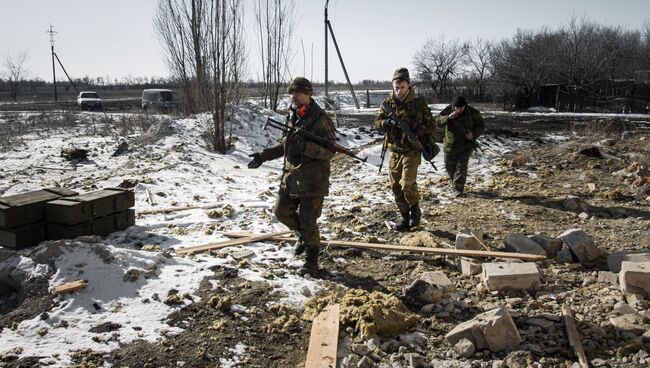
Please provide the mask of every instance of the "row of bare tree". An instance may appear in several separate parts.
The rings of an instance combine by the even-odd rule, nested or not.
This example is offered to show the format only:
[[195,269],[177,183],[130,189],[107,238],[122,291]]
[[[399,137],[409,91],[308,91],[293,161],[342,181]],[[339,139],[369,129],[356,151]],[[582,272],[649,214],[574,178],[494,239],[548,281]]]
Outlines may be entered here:
[[602,25],[588,19],[572,16],[567,23],[558,29],[520,30],[511,38],[496,42],[479,39],[463,42],[457,39],[431,38],[414,54],[413,61],[418,77],[439,94],[447,93],[455,81],[472,79],[480,97],[486,92],[486,84],[492,84],[493,93],[503,93],[505,89],[529,99],[539,92],[541,86],[548,84],[567,85],[572,93],[581,95],[595,93],[593,89],[598,82],[609,79],[632,79],[641,72],[650,70],[650,21],[641,30],[627,30],[617,26]]
[[[163,48],[166,61],[173,77],[178,81],[184,109],[187,113],[211,111],[213,123],[208,131],[214,150],[225,153],[229,145],[226,141],[225,126],[231,106],[239,100],[241,83],[246,75],[248,56],[243,24],[244,9],[242,0],[160,0],[154,20],[156,31]],[[280,87],[286,82],[287,70],[286,66],[294,24],[293,1],[257,0],[254,7],[259,57],[262,67],[264,94],[263,99],[265,107],[277,110]]]

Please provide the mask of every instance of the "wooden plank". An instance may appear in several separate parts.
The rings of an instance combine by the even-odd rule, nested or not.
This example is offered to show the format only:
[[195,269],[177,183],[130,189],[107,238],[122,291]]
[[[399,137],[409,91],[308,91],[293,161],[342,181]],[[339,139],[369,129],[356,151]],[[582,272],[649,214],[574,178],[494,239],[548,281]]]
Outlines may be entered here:
[[[323,245],[339,246],[355,248],[405,252],[414,253],[439,254],[454,256],[481,257],[488,258],[488,257],[518,259],[532,261],[538,261],[547,258],[541,255],[508,252],[469,250],[461,249],[439,248],[416,247],[387,244],[366,243],[345,241],[327,240],[320,240]],[[224,233],[226,237],[239,238],[253,236],[257,234],[243,232]],[[280,241],[297,241],[296,237],[288,237],[275,236],[267,238],[267,240]]]
[[216,249],[220,249],[232,246],[255,242],[262,240],[268,240],[269,238],[278,237],[291,233],[293,231],[284,231],[282,232],[271,233],[263,234],[252,234],[251,236],[243,237],[239,238],[241,239],[230,240],[222,242],[211,243],[190,247],[177,249],[176,252],[178,254],[192,254],[206,251]]
[[176,212],[194,209],[199,209],[203,207],[201,206],[186,206],[184,207],[174,207],[162,209],[152,210],[141,211],[137,212],[137,215],[145,215],[156,214],[167,213]]
[[69,293],[71,293],[75,291],[86,287],[88,284],[86,280],[77,280],[75,281],[58,285],[52,288],[52,294],[57,295]]
[[339,333],[339,304],[335,304],[327,307],[313,320],[309,345],[305,364],[305,368],[336,368],[338,339]]
[[176,212],[187,210],[198,209],[212,209],[217,208],[224,205],[221,203],[215,203],[217,204],[201,205],[203,206],[195,205],[190,205],[182,207],[175,207],[167,208],[152,210],[138,211],[136,215],[145,215]]
[[34,166],[34,165],[31,167],[39,169],[52,170],[71,171],[73,171],[77,169],[75,168],[55,167],[47,166]]
[[581,342],[581,338],[577,329],[574,317],[570,308],[567,304],[562,305],[562,310],[565,321],[565,325],[567,332],[569,343],[578,358],[581,368],[589,368],[589,363]]

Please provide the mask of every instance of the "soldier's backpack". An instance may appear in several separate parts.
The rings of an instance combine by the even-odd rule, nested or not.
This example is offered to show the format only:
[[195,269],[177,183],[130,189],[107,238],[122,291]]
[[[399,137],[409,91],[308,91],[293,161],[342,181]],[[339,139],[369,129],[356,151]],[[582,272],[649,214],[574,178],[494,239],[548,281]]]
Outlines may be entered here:
[[[429,154],[427,158],[423,151],[422,156],[427,161],[431,161],[434,157],[438,155],[441,151],[436,142],[437,133],[435,127],[429,127],[431,128],[419,132],[419,139],[423,146]],[[418,112],[423,111],[426,104],[425,99],[420,96],[415,98],[416,107]],[[423,117],[419,117],[421,122],[423,119]]]

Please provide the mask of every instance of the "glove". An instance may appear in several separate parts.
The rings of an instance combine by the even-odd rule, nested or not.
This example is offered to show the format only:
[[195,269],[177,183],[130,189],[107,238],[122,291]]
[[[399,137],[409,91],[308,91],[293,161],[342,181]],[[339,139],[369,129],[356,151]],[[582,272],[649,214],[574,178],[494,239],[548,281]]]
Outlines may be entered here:
[[253,158],[251,162],[249,162],[248,167],[249,169],[253,169],[257,168],[262,165],[265,161],[262,157],[260,153],[254,153],[248,156]]
[[384,129],[388,130],[393,128],[396,126],[396,122],[391,118],[384,120],[383,127]]

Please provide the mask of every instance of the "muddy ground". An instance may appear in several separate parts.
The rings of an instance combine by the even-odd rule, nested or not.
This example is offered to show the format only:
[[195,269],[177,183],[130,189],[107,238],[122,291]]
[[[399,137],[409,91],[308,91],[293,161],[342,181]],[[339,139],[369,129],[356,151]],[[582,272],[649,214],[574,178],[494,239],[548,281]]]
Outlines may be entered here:
[[[648,250],[650,246],[650,185],[634,187],[629,181],[639,175],[650,176],[650,135],[647,131],[622,137],[623,131],[635,129],[640,123],[634,121],[487,116],[489,141],[508,136],[530,141],[529,147],[500,158],[495,164],[501,169],[490,179],[472,178],[466,197],[453,198],[450,191],[439,197],[425,195],[422,200],[423,224],[411,232],[428,231],[437,246],[453,244],[456,234],[466,228],[483,232],[486,243],[495,251],[503,248],[502,240],[511,233],[558,235],[568,229],[581,228],[594,238],[598,246],[609,253],[625,250]],[[326,247],[322,252],[321,265],[327,272],[322,277],[329,293],[341,293],[347,287],[381,291],[403,297],[405,288],[423,271],[443,270],[456,285],[456,294],[428,310],[404,303],[420,320],[410,332],[419,332],[423,338],[403,342],[393,336],[374,336],[382,346],[373,357],[375,366],[408,367],[408,353],[422,354],[433,366],[484,367],[504,366],[508,353],[479,352],[469,359],[459,359],[443,336],[454,326],[498,305],[508,305],[524,340],[519,360],[512,358],[507,366],[530,366],[534,361],[543,367],[569,367],[576,359],[568,343],[561,321],[560,305],[565,302],[573,306],[588,356],[602,367],[643,367],[650,348],[648,339],[629,351],[624,349],[633,339],[607,324],[614,303],[621,299],[617,287],[596,281],[597,271],[608,269],[605,260],[592,265],[562,264],[550,260],[537,263],[543,276],[540,290],[527,292],[491,293],[480,287],[480,278],[459,274],[455,258]],[[80,352],[75,355],[76,367],[98,367],[108,363],[115,367],[215,367],[232,365],[246,367],[301,367],[307,352],[311,323],[300,318],[300,312],[266,306],[282,297],[266,282],[251,282],[238,277],[238,269],[218,267],[211,278],[223,281],[216,290],[206,279],[197,293],[201,301],[180,309],[169,317],[168,324],[184,328],[185,332],[156,343],[135,342],[110,353]],[[398,220],[395,205],[370,203],[353,195],[370,191],[385,191],[387,199],[392,196],[386,182],[367,186],[350,185],[348,210],[333,210],[326,205],[321,233],[340,240],[377,240],[398,244],[405,235],[389,229],[385,222]],[[51,299],[43,285],[34,285],[27,296],[4,305],[0,317],[0,329],[49,310]],[[365,343],[370,339],[341,326],[340,356],[354,368],[361,357],[349,351],[350,343]],[[568,209],[562,204],[567,195],[578,196],[589,205],[588,218]],[[2,367],[38,367],[34,360],[5,355],[0,361]],[[332,178],[343,175],[358,163],[337,156]],[[373,116],[353,115],[342,117],[340,124],[349,125],[369,124]],[[419,186],[448,187],[446,180],[433,181],[422,175]],[[543,132],[571,136],[566,142],[541,139]],[[530,316],[546,316],[551,326],[543,327],[529,323]],[[228,303],[250,307],[245,316],[227,307]],[[247,346],[245,354],[236,354],[233,350],[238,342]],[[291,270],[269,273],[268,278],[282,278],[282,272],[296,272]],[[230,356],[234,357],[230,364],[219,359]]]

